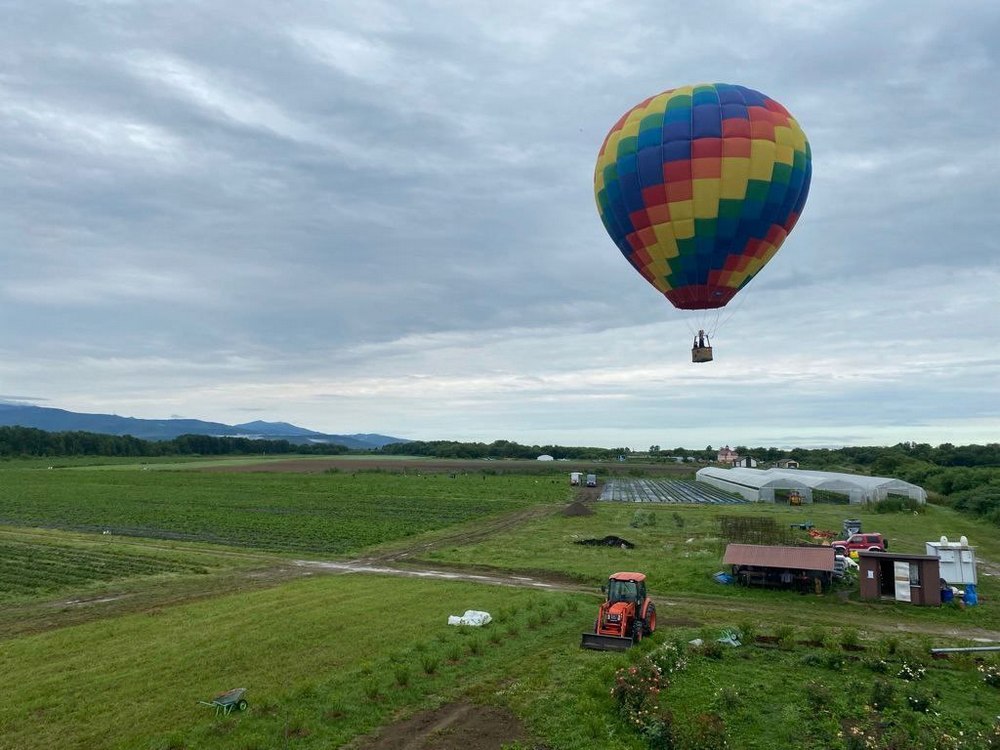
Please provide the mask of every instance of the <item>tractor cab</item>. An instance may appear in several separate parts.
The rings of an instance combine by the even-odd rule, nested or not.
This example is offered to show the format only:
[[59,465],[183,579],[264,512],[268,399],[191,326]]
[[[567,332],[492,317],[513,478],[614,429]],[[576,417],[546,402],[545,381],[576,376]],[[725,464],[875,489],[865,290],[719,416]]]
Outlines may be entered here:
[[644,575],[642,580],[626,579],[620,579],[613,576],[609,580],[606,591],[607,599],[608,603],[614,603],[619,602],[637,604],[642,602],[646,597]]

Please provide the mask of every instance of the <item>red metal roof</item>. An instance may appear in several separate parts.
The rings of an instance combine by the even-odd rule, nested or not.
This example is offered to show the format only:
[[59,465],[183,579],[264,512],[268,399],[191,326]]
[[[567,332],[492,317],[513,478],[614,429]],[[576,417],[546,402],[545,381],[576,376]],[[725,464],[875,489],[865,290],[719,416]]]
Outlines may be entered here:
[[834,571],[834,552],[832,547],[801,547],[736,544],[727,544],[723,563],[727,564],[788,569]]

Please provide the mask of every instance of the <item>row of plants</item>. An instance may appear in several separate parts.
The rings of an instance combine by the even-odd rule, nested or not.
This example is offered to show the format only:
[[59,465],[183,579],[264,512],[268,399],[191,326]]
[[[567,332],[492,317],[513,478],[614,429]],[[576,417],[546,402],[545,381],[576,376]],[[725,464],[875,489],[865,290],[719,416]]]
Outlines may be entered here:
[[38,540],[26,541],[0,539],[0,601],[52,593],[70,588],[134,577],[170,574],[203,574],[209,572],[203,562],[167,556],[153,556],[136,552],[132,549],[110,546],[71,546]]
[[56,528],[158,538],[204,541],[276,551],[338,554],[485,516],[506,512],[534,503],[565,499],[569,488],[530,477],[458,477],[396,474],[314,475],[227,474],[186,471],[113,472],[81,469],[57,471],[0,471],[0,524]]

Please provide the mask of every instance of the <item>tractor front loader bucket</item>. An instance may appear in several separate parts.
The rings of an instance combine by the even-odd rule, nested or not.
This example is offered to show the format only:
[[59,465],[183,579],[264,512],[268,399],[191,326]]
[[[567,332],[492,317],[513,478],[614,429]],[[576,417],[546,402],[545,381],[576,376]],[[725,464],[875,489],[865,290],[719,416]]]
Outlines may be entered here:
[[592,633],[583,633],[581,639],[581,648],[606,651],[624,651],[630,648],[633,644],[633,639],[629,637],[622,637]]

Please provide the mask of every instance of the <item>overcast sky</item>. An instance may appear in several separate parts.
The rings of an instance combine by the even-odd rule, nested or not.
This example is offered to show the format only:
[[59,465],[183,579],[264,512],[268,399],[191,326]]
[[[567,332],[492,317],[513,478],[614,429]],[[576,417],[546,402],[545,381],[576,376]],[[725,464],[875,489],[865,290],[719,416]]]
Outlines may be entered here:
[[[377,432],[401,437],[606,446],[802,445],[996,442],[1000,437],[1000,237],[996,207],[1000,184],[1000,4],[993,2],[701,2],[556,0],[332,1],[0,0],[0,400],[145,418],[187,417],[226,422],[283,421],[330,433]],[[593,200],[593,168],[603,137],[624,111],[649,95],[684,84],[718,81],[746,85],[781,101],[803,126],[814,154],[812,189],[801,220],[775,259],[724,311],[713,364],[690,363],[691,322],[634,272],[605,233]]]

